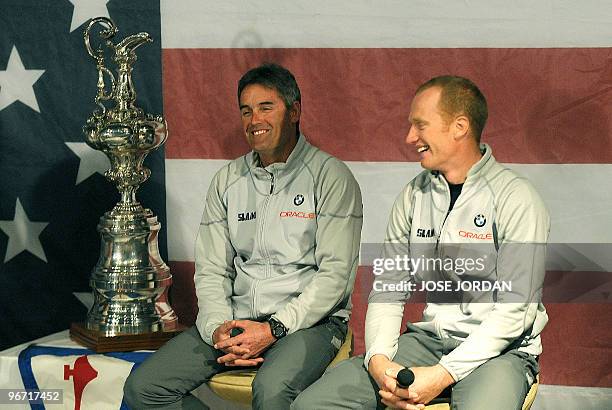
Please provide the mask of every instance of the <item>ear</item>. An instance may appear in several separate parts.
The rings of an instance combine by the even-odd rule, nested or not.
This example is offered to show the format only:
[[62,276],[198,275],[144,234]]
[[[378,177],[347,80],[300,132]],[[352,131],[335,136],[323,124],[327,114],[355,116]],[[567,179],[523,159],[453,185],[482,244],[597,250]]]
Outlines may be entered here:
[[296,101],[292,104],[292,105],[289,110],[289,114],[291,123],[296,123],[299,121],[301,114],[301,106],[300,102]]
[[454,129],[454,138],[458,140],[470,135],[470,122],[467,116],[463,115],[458,115],[454,120],[452,125]]

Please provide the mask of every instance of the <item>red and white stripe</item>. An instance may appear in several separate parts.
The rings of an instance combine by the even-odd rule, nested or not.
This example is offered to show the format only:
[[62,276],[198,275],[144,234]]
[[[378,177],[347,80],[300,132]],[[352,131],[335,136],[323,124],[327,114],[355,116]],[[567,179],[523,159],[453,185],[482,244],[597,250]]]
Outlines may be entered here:
[[[175,275],[175,299],[190,302],[175,308],[187,320],[194,318],[190,279],[193,272],[193,248],[207,187],[214,173],[230,159],[249,151],[240,128],[236,91],[237,80],[248,69],[268,60],[283,64],[295,74],[302,91],[302,130],[313,144],[347,162],[361,185],[364,198],[363,243],[381,242],[391,204],[404,185],[421,170],[412,147],[404,145],[410,101],[416,86],[435,75],[450,73],[468,77],[481,87],[488,100],[491,114],[482,139],[493,147],[494,156],[531,180],[542,196],[552,216],[551,242],[567,244],[612,243],[612,112],[609,107],[612,100],[612,7],[605,2],[493,2],[481,0],[453,3],[442,1],[317,1],[220,2],[193,0],[179,2],[162,0],[162,25],[164,112],[171,132],[166,146],[166,180],[169,259]],[[612,402],[611,348],[612,310],[610,303],[548,304],[550,321],[544,333],[544,353],[540,360],[543,386],[538,399],[539,408],[592,408]],[[364,267],[356,284],[353,326],[357,335],[362,334],[364,306],[370,279]],[[585,245],[578,253],[599,271],[612,272],[612,257]],[[578,270],[580,260],[568,254],[554,270]],[[357,350],[363,349],[363,341],[357,340]],[[407,313],[415,320],[421,312]]]

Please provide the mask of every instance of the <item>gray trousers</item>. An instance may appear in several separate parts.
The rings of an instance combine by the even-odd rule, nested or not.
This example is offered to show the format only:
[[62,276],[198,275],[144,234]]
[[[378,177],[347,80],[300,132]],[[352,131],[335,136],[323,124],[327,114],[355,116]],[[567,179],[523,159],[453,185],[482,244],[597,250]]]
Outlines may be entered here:
[[[539,370],[536,357],[514,349],[486,362],[460,381],[454,384],[451,389],[451,409],[456,410],[483,410],[493,408],[500,410],[520,410],[531,385]],[[320,380],[301,393],[291,406],[292,410],[357,409],[385,409],[385,405],[381,403],[377,385],[366,369],[363,363],[363,355],[342,362],[325,373]],[[448,343],[409,324],[409,332],[400,336],[398,348],[394,361],[408,367],[437,365],[442,355],[446,354],[456,347],[456,343]]]
[[[207,381],[216,374],[225,371],[239,369],[218,364],[215,360],[224,354],[203,341],[195,326],[172,339],[134,370],[126,381],[124,388],[124,399],[132,410],[143,409],[207,409],[200,400],[190,394],[191,391]],[[259,368],[253,383],[253,409],[286,410],[297,395],[321,376],[338,351],[346,335],[347,325],[339,318],[331,317],[310,328],[297,331],[277,341],[263,355],[264,361]]]

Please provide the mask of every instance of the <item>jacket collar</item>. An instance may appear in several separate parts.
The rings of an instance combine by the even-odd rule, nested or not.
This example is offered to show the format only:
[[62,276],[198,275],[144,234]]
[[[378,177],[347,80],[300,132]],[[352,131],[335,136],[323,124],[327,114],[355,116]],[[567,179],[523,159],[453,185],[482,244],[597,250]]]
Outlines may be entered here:
[[492,154],[492,151],[489,145],[481,142],[480,146],[480,150],[483,155],[479,161],[471,167],[471,168],[468,172],[466,181],[480,174],[485,173],[491,167],[495,160]]
[[[485,143],[480,143],[480,149],[482,156],[479,161],[472,166],[468,172],[464,186],[469,185],[474,181],[478,179],[480,175],[485,174],[493,165],[496,161],[492,154],[492,150],[490,146]],[[439,178],[444,178],[439,171],[431,171],[430,174],[431,179],[435,182]]]

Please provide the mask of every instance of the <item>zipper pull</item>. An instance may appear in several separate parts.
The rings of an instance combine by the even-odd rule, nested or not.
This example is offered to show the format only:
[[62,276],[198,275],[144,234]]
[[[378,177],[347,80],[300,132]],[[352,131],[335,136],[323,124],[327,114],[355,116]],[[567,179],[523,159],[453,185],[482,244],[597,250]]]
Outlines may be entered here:
[[274,174],[270,173],[271,178],[271,182],[270,195],[273,193],[274,187]]

